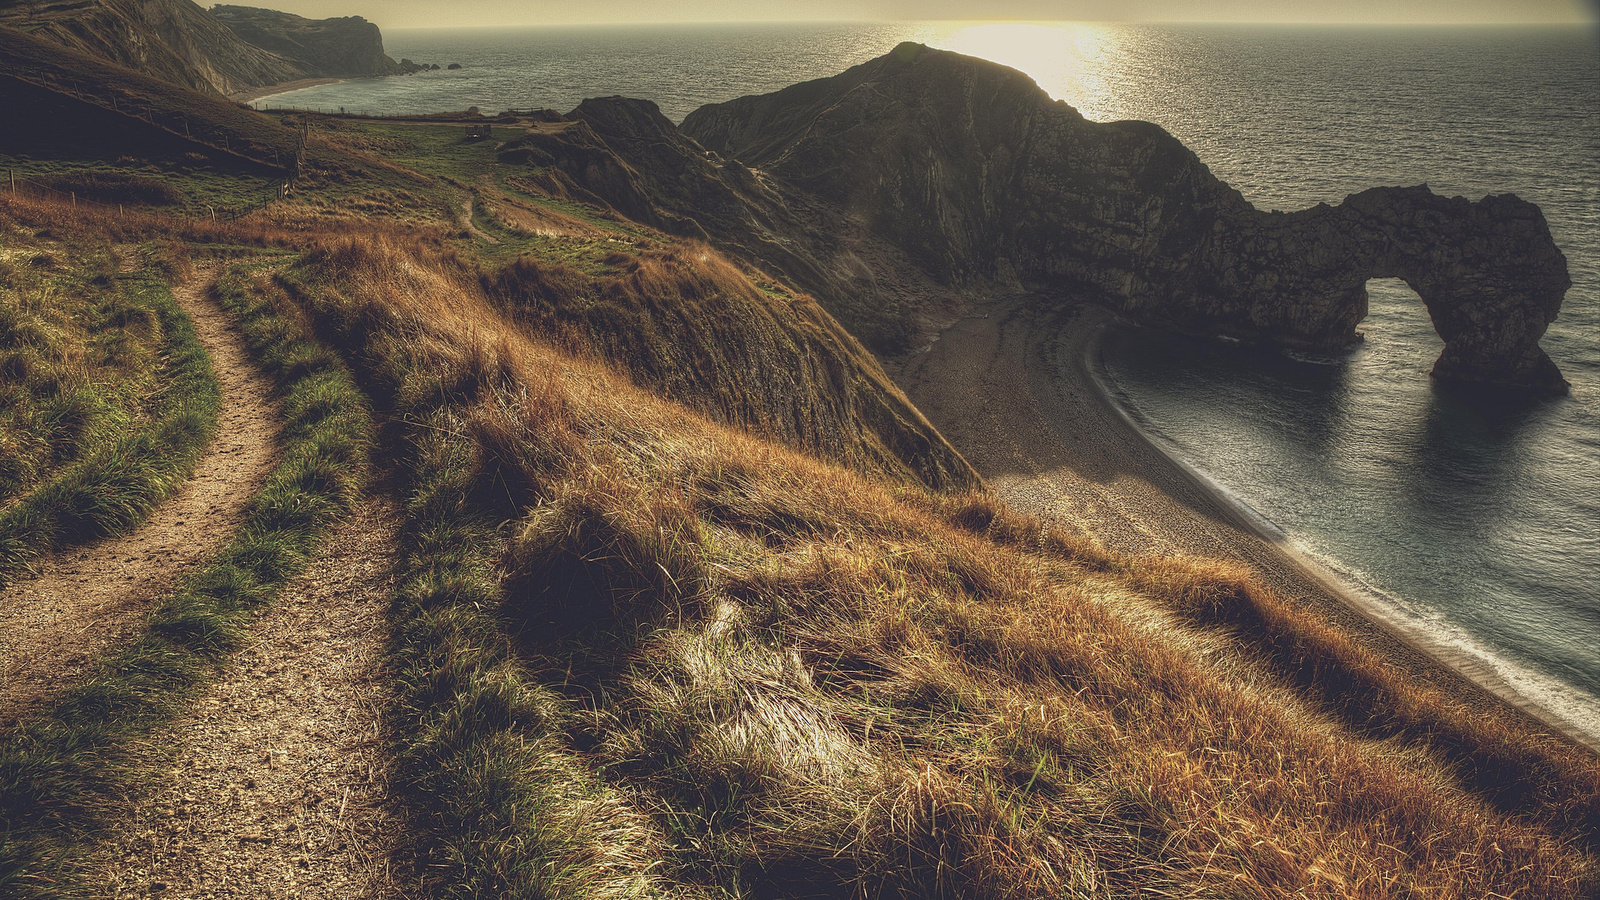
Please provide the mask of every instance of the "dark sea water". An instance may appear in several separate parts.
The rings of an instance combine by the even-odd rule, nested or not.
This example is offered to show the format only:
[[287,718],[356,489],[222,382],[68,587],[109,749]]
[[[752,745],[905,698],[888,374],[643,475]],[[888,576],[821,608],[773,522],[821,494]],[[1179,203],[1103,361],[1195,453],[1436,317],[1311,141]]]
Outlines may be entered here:
[[911,39],[1015,65],[1094,120],[1141,118],[1165,126],[1260,208],[1297,209],[1373,186],[1429,183],[1437,192],[1472,197],[1509,190],[1542,206],[1575,283],[1543,344],[1574,387],[1571,398],[1529,405],[1476,400],[1435,390],[1426,374],[1441,346],[1418,299],[1399,281],[1372,282],[1366,343],[1347,355],[1317,360],[1133,331],[1106,346],[1106,372],[1116,395],[1157,439],[1288,534],[1294,544],[1384,603],[1397,620],[1477,657],[1521,691],[1592,733],[1600,733],[1600,229],[1600,48],[1594,28],[1328,28],[907,23],[895,24],[676,26],[391,32],[389,53],[463,69],[323,85],[259,103],[383,113],[574,106],[584,97],[623,94],[654,99],[675,122],[699,105],[835,73]]

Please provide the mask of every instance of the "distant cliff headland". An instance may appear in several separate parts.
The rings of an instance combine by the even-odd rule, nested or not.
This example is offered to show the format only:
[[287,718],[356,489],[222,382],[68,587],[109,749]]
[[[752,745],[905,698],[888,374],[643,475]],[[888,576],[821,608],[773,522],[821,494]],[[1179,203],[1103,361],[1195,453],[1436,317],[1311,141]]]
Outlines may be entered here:
[[257,88],[311,78],[408,74],[430,66],[396,61],[385,54],[379,27],[358,16],[313,20],[291,14],[243,6],[217,5],[208,11],[190,0],[75,0],[49,4],[21,1],[0,8],[0,23],[195,90],[227,96]]

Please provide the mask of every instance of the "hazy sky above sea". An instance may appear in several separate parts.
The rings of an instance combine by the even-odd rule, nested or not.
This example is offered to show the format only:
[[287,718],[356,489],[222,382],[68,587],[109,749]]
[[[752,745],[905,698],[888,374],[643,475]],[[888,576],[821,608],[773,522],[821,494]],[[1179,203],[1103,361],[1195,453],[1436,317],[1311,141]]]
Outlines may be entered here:
[[738,21],[820,21],[979,20],[1050,21],[1362,23],[1574,23],[1595,21],[1597,0],[1325,0],[1316,3],[1297,0],[977,0],[676,0],[668,4],[655,0],[457,0],[233,0],[251,5],[262,5],[315,18],[358,14],[387,28],[521,26],[561,24]]

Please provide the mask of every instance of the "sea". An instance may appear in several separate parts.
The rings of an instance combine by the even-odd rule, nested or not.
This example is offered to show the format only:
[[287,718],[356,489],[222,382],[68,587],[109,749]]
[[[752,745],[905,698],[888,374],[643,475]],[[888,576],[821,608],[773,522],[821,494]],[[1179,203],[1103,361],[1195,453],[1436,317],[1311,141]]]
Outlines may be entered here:
[[390,31],[385,35],[391,56],[459,68],[323,85],[262,99],[257,105],[387,114],[467,109],[571,108],[586,97],[620,94],[651,99],[675,122],[700,105],[832,75],[910,39],[1016,66],[1092,120],[1142,119],[1162,125],[1259,208],[1295,210],[1374,186],[1428,183],[1436,193],[1474,198],[1510,191],[1541,206],[1574,283],[1542,343],[1572,385],[1571,397],[1530,403],[1442,390],[1427,374],[1442,345],[1418,297],[1400,280],[1373,280],[1362,344],[1329,357],[1260,350],[1139,330],[1116,331],[1104,348],[1103,376],[1113,395],[1152,438],[1283,532],[1294,546],[1365,594],[1405,628],[1477,661],[1546,710],[1600,739],[1600,35],[1595,27],[1381,27],[914,22],[569,27]]

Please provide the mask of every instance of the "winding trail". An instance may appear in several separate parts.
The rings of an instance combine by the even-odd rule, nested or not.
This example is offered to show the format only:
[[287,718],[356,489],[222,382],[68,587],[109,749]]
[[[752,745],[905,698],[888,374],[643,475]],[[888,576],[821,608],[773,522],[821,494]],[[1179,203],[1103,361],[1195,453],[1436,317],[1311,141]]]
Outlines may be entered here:
[[462,202],[458,224],[461,229],[492,245],[500,244],[499,239],[479,229],[474,220],[474,196],[469,193]]
[[198,337],[209,353],[222,392],[217,436],[187,483],[159,506],[146,523],[130,533],[50,555],[38,563],[36,576],[0,589],[0,729],[27,717],[60,691],[81,678],[96,657],[138,633],[144,613],[179,577],[217,549],[242,521],[244,506],[276,463],[281,418],[273,394],[273,381],[254,364],[223,310],[207,295],[217,270],[199,269],[172,290],[177,302],[193,319]]
[[263,607],[249,629],[249,644],[232,658],[224,674],[187,714],[151,735],[135,752],[136,764],[155,774],[155,785],[113,821],[109,841],[87,865],[98,896],[184,898],[396,898],[405,896],[399,884],[416,881],[406,863],[393,872],[395,847],[402,845],[401,824],[388,800],[383,714],[390,697],[383,661],[400,517],[392,502],[367,498],[329,537],[308,569],[288,583],[278,601]]

